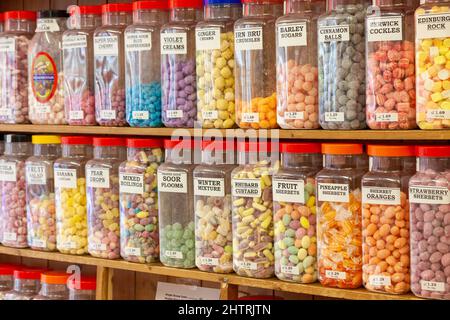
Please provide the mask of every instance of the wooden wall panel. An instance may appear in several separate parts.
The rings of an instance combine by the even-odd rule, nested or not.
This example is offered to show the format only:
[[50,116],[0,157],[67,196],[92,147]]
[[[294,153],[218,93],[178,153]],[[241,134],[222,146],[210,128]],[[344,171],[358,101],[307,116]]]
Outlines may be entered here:
[[51,0],[50,3],[50,8],[53,9],[61,10],[65,10],[71,5],[77,4],[77,1],[75,0]]
[[46,9],[50,8],[50,0],[24,0],[24,9],[27,10],[36,10],[34,11]]
[[81,5],[97,5],[106,3],[106,0],[78,0],[78,4]]
[[115,300],[135,300],[136,273],[131,271],[119,270],[113,270],[113,275],[112,279],[113,287],[112,298]]
[[23,2],[26,0],[16,0],[12,1],[8,0],[4,0],[0,1],[0,11],[20,10],[23,10]]

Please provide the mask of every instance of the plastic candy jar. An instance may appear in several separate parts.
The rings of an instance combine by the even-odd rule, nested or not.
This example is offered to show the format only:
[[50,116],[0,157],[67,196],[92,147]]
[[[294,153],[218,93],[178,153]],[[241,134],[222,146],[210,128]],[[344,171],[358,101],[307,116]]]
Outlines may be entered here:
[[238,152],[238,162],[239,166],[232,171],[232,208],[233,216],[232,220],[233,234],[233,269],[239,275],[257,278],[268,278],[273,276],[274,272],[273,237],[274,233],[272,211],[273,204],[272,199],[272,174],[277,171],[278,163],[272,164],[270,157],[270,147],[269,143],[239,142],[237,146]]
[[370,171],[363,176],[362,181],[362,228],[363,250],[363,284],[368,290],[398,294],[403,294],[408,292],[410,288],[409,206],[408,197],[408,182],[413,173],[404,169],[404,158],[409,157],[414,159],[415,151],[413,146],[397,146],[369,145],[368,149],[371,165]]
[[5,14],[6,20],[6,31],[0,35],[0,83],[2,87],[0,97],[0,123],[28,123],[28,93],[27,89],[28,83],[28,46],[36,28],[36,13],[31,11],[10,11]]
[[94,158],[86,163],[86,187],[88,222],[88,251],[91,256],[112,259],[118,259],[120,256],[120,244],[119,240],[120,232],[119,209],[119,174],[118,170],[120,163],[126,159],[125,139],[121,138],[111,138],[103,137],[101,138],[93,138],[94,154]]
[[243,0],[243,17],[235,22],[235,64],[236,88],[235,92],[236,98],[236,123],[241,128],[266,129],[277,128],[276,105],[276,60],[274,47],[276,42],[275,25],[276,19],[282,15],[283,5],[283,0]]
[[96,278],[94,277],[81,276],[80,282],[72,281],[68,281],[69,295],[69,300],[96,300]]
[[450,254],[449,250],[450,230],[450,146],[420,146],[415,150],[418,157],[418,171],[409,181],[410,216],[411,226],[411,291],[418,297],[450,300]]
[[61,45],[63,32],[67,29],[67,21],[68,13],[63,10],[47,10],[45,11],[39,11],[37,15],[37,27],[36,32],[29,44],[28,55],[28,73],[29,77],[28,86],[29,120],[34,124],[66,124],[64,112],[64,96],[63,83],[64,83]]
[[86,194],[85,163],[92,158],[92,138],[85,136],[66,136],[61,138],[62,144],[62,157],[56,160],[54,164],[55,193],[57,238],[57,249],[63,253],[82,255],[88,252],[88,245],[87,238],[88,234],[87,227]]
[[319,129],[318,84],[317,53],[317,22],[318,14],[313,10],[314,4],[309,0],[288,0],[286,4],[286,15],[278,19],[276,24],[277,36],[277,104],[277,121],[282,129]]
[[195,166],[194,161],[194,141],[189,139],[182,140],[164,140],[165,154],[165,163],[158,168],[158,197],[160,228],[160,259],[163,264],[167,266],[186,268],[191,268],[195,267],[195,239],[194,216],[193,171]]
[[234,22],[242,16],[242,11],[241,0],[205,0],[204,18],[205,20],[198,23],[196,29],[196,53],[197,75],[198,118],[203,128],[232,128],[235,124],[235,84],[234,69],[235,65],[234,54]]
[[25,170],[25,161],[31,154],[30,136],[19,134],[9,134],[5,136],[5,150],[4,155],[0,157],[0,178],[1,200],[1,206],[0,211],[2,215],[0,222],[2,226],[2,244],[5,246],[24,248],[28,246],[27,239],[26,199]]
[[61,156],[61,150],[60,146],[61,140],[59,136],[32,135],[32,139],[34,155],[27,159],[25,163],[26,179],[27,215],[28,237],[28,245],[34,250],[52,251],[56,251],[56,216],[55,203],[54,180],[53,169],[54,161]]
[[315,143],[301,143],[290,142],[281,144],[281,169],[273,175],[272,187],[273,185],[274,231],[275,273],[278,279],[301,283],[311,283],[317,281],[317,251],[316,228],[316,209],[315,176],[322,166],[321,144]]
[[125,72],[124,41],[123,34],[126,27],[131,23],[132,17],[132,4],[106,4],[102,6],[102,26],[96,29],[94,33],[95,77],[95,99],[96,121],[103,126],[126,126],[125,107],[126,103],[125,90]]
[[133,25],[129,26],[125,31],[126,75],[126,119],[130,126],[143,127],[158,127],[162,126],[161,112],[161,65],[160,42],[160,30],[162,25],[168,22],[168,0],[159,1],[154,0],[150,1],[138,1],[133,3]]
[[328,0],[311,0],[313,12],[319,15],[326,13],[327,1]]
[[62,38],[63,66],[65,77],[64,81],[65,113],[66,122],[70,125],[96,125],[95,112],[94,71],[94,60],[93,37],[94,30],[101,24],[101,6],[73,6],[69,8],[71,15],[69,22],[69,30],[65,31]]
[[48,271],[44,269],[32,268],[22,268],[18,269],[15,269],[13,275],[14,279],[13,290],[9,291],[4,294],[3,300],[30,300],[39,293],[40,287],[40,283],[41,273]]
[[195,60],[195,26],[198,20],[201,20],[201,16],[202,0],[169,0],[170,12],[170,22],[162,27],[161,32],[161,56],[162,106],[162,121],[166,127],[194,127],[194,123],[197,119],[196,65]]
[[317,190],[317,234],[319,281],[325,286],[344,288],[356,288],[362,285],[362,270],[361,205],[361,177],[365,172],[357,167],[357,157],[363,152],[361,144],[322,144],[322,151],[324,155],[324,168],[316,176]]
[[5,21],[4,13],[0,13],[0,32],[4,32],[4,19]]
[[67,281],[70,275],[66,273],[54,271],[50,271],[41,274],[41,288],[39,294],[31,300],[68,300],[69,290],[68,292]]
[[323,129],[362,129],[366,127],[365,116],[365,106],[366,102],[365,93],[365,13],[366,7],[362,0],[331,0],[326,14],[321,16],[318,21],[319,91],[319,122]]
[[202,164],[196,167],[193,174],[194,183],[195,229],[196,242],[195,246],[196,254],[196,264],[199,269],[203,271],[222,273],[228,273],[233,271],[232,256],[232,226],[231,203],[231,171],[236,167],[235,163],[234,154],[235,146],[234,141],[208,141],[204,140],[202,143]]
[[421,129],[450,129],[450,33],[448,21],[450,12],[450,3],[448,0],[444,1],[434,0],[426,0],[415,12],[416,66],[416,84],[417,106],[417,123]]
[[133,262],[145,263],[156,262],[159,258],[159,232],[157,178],[157,169],[164,160],[163,143],[162,139],[127,139],[127,161],[120,164],[119,171],[120,195],[120,223],[121,255],[125,260]]
[[14,270],[15,270],[19,268],[19,266],[8,264],[0,264],[0,300],[3,300],[4,296],[5,293],[12,290],[13,286],[13,276]]
[[366,43],[366,59],[367,63],[366,74],[367,79],[366,96],[366,113],[368,126],[372,129],[411,129],[416,127],[415,91],[414,46],[413,42],[414,36],[413,28],[408,27],[413,24],[413,9],[406,4],[407,0],[375,0],[376,10],[366,16],[366,28],[367,32]]

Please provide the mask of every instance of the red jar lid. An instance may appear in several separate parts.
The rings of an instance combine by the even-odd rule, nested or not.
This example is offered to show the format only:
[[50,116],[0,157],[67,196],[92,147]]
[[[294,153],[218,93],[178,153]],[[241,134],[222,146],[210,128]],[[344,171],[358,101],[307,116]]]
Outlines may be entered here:
[[0,22],[3,22],[5,19],[5,17],[3,13],[0,13]]
[[363,145],[361,144],[356,144],[336,143],[326,143],[322,144],[322,153],[324,154],[337,155],[353,155],[362,154],[363,152]]
[[417,146],[416,149],[416,155],[419,157],[441,157],[445,158],[446,157],[450,157],[450,146]]
[[202,8],[203,6],[203,0],[169,0],[169,6],[171,9],[176,8]]
[[75,6],[71,6],[69,9],[70,14],[72,15],[77,13],[81,15],[101,15],[102,13],[102,7],[101,5],[83,6],[79,6],[73,5]]
[[150,139],[141,138],[139,139],[126,139],[126,143],[127,147],[132,148],[162,148],[163,146],[163,140],[161,139],[156,138]]
[[133,2],[133,9],[134,11],[138,10],[155,9],[164,10],[168,10],[169,8],[169,4],[168,0],[152,0],[148,1],[139,1]]
[[94,137],[93,140],[93,146],[111,146],[109,147],[118,146],[125,146],[126,144],[126,142],[124,138],[101,137],[100,137]]
[[37,16],[36,12],[32,11],[7,11],[9,12],[5,12],[5,20],[13,19],[14,20],[26,20],[35,21],[37,18]]
[[102,13],[119,12],[131,12],[133,8],[131,3],[115,3],[111,4],[106,4],[102,5]]
[[15,270],[20,270],[22,267],[18,265],[10,264],[0,264],[0,275],[13,275]]
[[196,146],[197,144],[198,143],[190,139],[181,139],[183,140],[178,139],[174,140],[166,139],[164,141],[164,147],[166,150],[171,149],[193,149],[194,142]]
[[92,145],[92,137],[88,136],[64,136],[62,137],[61,138],[61,143],[67,145]]
[[288,142],[285,142],[281,143],[281,152],[286,153],[295,153],[314,154],[320,154],[321,152],[321,144],[319,143],[306,143]]
[[75,282],[76,280],[75,278],[70,281],[68,285],[70,290],[96,290],[96,279],[95,277],[83,276],[85,277],[82,276],[78,284],[80,284],[79,285],[78,289]]
[[284,0],[242,0],[242,3],[245,4],[283,4]]
[[369,156],[392,157],[414,157],[415,155],[415,150],[414,146],[400,146],[392,145],[394,146],[388,145],[368,145],[367,148],[367,152]]
[[14,278],[17,279],[23,279],[40,280],[41,278],[41,274],[44,272],[49,271],[45,269],[31,268],[22,268],[24,269],[15,270],[14,273]]
[[202,143],[202,150],[205,151],[206,149],[211,150],[217,150],[221,151],[226,150],[230,151],[232,150],[236,150],[236,145],[234,141],[235,140],[230,141],[212,140],[203,140]]
[[251,141],[249,142],[239,141],[237,144],[237,150],[243,152],[243,151],[248,152],[270,152],[271,150],[271,143],[269,142],[255,142]]

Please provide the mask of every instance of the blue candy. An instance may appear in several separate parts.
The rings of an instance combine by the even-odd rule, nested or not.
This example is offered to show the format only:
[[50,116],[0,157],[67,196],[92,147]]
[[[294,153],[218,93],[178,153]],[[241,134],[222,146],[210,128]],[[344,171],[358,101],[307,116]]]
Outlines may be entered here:
[[162,127],[161,110],[161,84],[158,82],[153,82],[149,84],[140,84],[132,87],[127,90],[126,101],[126,119],[130,126],[141,127]]

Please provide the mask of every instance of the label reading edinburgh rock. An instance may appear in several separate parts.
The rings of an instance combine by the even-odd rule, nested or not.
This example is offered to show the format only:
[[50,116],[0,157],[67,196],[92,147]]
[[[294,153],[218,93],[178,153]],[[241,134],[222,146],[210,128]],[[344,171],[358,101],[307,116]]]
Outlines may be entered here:
[[[44,52],[39,52],[32,61],[31,70],[31,78],[32,92],[34,97],[38,103],[45,104],[45,113],[50,110],[46,103],[55,95],[58,82],[58,71],[54,60],[48,53]],[[35,109],[40,109],[38,104]]]
[[304,118],[304,112],[286,111],[284,114],[284,118],[287,120],[303,120]]
[[445,292],[445,283],[443,282],[438,282],[421,280],[420,282],[421,286],[421,289],[424,290],[436,292]]
[[398,113],[375,113],[375,121],[378,122],[397,122],[398,120]]
[[298,275],[300,274],[298,266],[292,266],[282,265],[281,268],[281,273],[293,275]]
[[133,33],[126,33],[125,36],[125,46],[126,52],[131,52],[150,51],[152,48],[152,34],[149,32],[137,32]]
[[70,188],[72,189],[77,187],[77,173],[76,169],[71,169],[55,168],[54,172],[55,186],[55,187],[64,188]]
[[384,16],[386,17],[378,16],[372,17],[367,17],[367,36],[368,42],[383,41],[399,41],[403,40],[402,20],[402,16]]
[[372,204],[393,205],[400,205],[401,201],[400,196],[400,188],[391,188],[377,187],[373,187],[363,186],[362,189],[362,203]]
[[187,54],[187,34],[185,33],[162,33],[161,36],[161,54],[180,54],[184,55]]
[[349,203],[349,184],[325,183],[318,183],[318,200],[321,201],[340,202]]
[[119,173],[119,181],[120,187],[119,185],[120,191],[121,193],[138,194],[143,194],[144,192],[144,178],[143,174],[131,173]]
[[237,264],[239,268],[249,270],[253,270],[253,271],[257,270],[257,263],[252,262],[248,261],[238,261]]
[[17,239],[17,235],[16,233],[8,232],[4,232],[3,235],[3,240],[8,241],[16,241]]
[[391,284],[391,279],[389,276],[375,275],[370,275],[368,281],[370,285],[375,286],[390,286]]
[[413,185],[409,187],[409,201],[412,203],[437,204],[450,204],[450,196],[448,187],[428,186],[419,186]]
[[232,182],[232,195],[236,197],[251,197],[249,198],[257,197],[261,197],[262,190],[261,189],[261,181],[258,179],[233,179]]
[[74,110],[69,112],[69,119],[72,120],[83,120],[84,118],[84,112],[81,110]]
[[223,178],[214,178],[198,177],[194,177],[194,194],[197,196],[204,196],[225,197],[225,187]]
[[203,257],[199,257],[199,260],[201,265],[214,266],[218,266],[219,264],[219,259],[217,258]]
[[167,118],[170,119],[174,119],[183,118],[183,110],[167,110],[166,113]]
[[242,113],[242,117],[241,121],[247,123],[258,123],[259,121],[259,113]]
[[294,180],[273,178],[272,184],[273,188],[273,201],[283,202],[305,203],[304,192],[304,180]]
[[339,25],[337,26],[319,26],[318,32],[319,34],[319,42],[330,42],[339,41],[337,42],[345,41],[349,41],[350,39],[349,29],[349,25]]
[[241,29],[235,29],[235,51],[258,50],[263,50],[263,34],[262,27],[248,27]]
[[132,119],[135,120],[148,120],[149,118],[149,111],[133,111],[132,114]]
[[204,120],[214,120],[218,119],[218,111],[216,110],[209,110],[205,111],[202,111],[202,116]]
[[141,256],[141,250],[140,248],[130,247],[126,247],[125,250],[125,254],[128,256]]
[[178,259],[183,259],[183,253],[181,251],[177,251],[165,250],[165,255],[167,258]]
[[344,120],[344,112],[325,112],[325,121],[330,122],[343,122]]
[[427,110],[427,118],[430,119],[434,119],[449,120],[450,118],[450,110],[438,109],[433,109],[431,110]]
[[15,162],[0,162],[0,181],[9,182],[16,182],[17,177],[16,164]]
[[115,120],[116,118],[116,110],[100,110],[100,118],[103,120]]
[[4,38],[0,39],[0,52],[7,53],[14,53],[15,51],[15,39],[13,38]]
[[65,50],[78,49],[82,49],[87,47],[87,36],[85,35],[67,35],[63,36],[62,44],[62,48]]
[[86,182],[88,187],[97,188],[110,188],[109,169],[105,168],[88,168],[87,171],[87,182]]
[[35,32],[59,32],[60,30],[60,28],[58,24],[57,19],[37,19],[37,28]]
[[94,37],[94,52],[95,56],[117,56],[119,51],[118,38],[117,36],[97,36],[99,37]]
[[449,37],[450,29],[450,13],[429,13],[417,15],[416,24],[416,35],[417,39],[442,38]]
[[307,26],[306,21],[302,23],[290,23],[282,24],[278,25],[278,47],[303,46],[307,46]]
[[27,165],[26,168],[26,181],[28,185],[45,185],[47,181],[45,180],[47,179],[46,174],[46,167],[42,165]]
[[182,172],[162,171],[158,170],[158,191],[164,192],[175,193],[187,193],[187,176],[186,172]]
[[197,28],[196,31],[196,49],[199,50],[213,50],[220,49],[221,45],[220,36],[220,28],[218,27],[212,27],[210,28]]
[[346,272],[334,271],[330,270],[326,270],[325,273],[325,275],[327,278],[341,280],[345,280],[346,278]]

